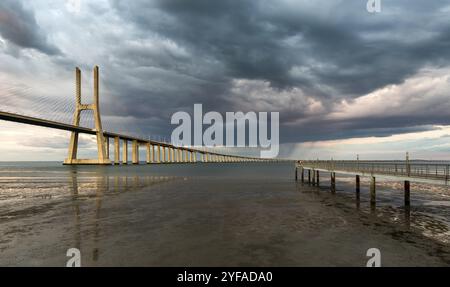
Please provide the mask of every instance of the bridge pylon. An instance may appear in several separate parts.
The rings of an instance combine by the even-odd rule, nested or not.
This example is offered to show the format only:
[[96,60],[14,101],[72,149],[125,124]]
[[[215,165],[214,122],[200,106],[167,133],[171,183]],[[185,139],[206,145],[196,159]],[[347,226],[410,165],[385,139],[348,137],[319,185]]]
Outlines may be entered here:
[[68,157],[64,160],[64,164],[68,165],[79,164],[111,164],[110,158],[108,158],[105,138],[103,132],[100,114],[99,103],[99,70],[98,66],[94,66],[94,83],[93,104],[81,104],[81,71],[77,66],[76,71],[76,105],[74,114],[73,123],[74,126],[79,126],[80,120],[81,112],[85,110],[92,110],[94,114],[94,118],[96,135],[98,156],[98,159],[78,159],[77,157],[79,133],[75,131],[72,132],[69,144]]

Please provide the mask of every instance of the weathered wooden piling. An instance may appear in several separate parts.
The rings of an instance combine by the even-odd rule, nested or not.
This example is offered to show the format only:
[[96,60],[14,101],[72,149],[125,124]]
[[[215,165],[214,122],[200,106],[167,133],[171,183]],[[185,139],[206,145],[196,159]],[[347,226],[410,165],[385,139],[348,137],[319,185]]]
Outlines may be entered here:
[[370,189],[370,201],[371,205],[375,205],[376,203],[376,178],[373,176],[371,176]]
[[358,175],[357,174],[355,178],[356,184],[356,195],[359,200],[360,192],[360,176]]
[[406,180],[405,182],[404,180],[404,202],[405,206],[410,206],[410,181]]
[[331,192],[334,193],[336,192],[336,182],[335,184],[336,177],[335,172],[331,172]]

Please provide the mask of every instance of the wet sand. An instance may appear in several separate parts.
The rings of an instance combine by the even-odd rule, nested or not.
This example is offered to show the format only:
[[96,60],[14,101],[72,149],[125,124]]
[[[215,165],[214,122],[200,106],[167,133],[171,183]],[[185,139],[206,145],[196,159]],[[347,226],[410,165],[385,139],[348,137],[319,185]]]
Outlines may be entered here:
[[325,174],[320,189],[293,181],[293,165],[283,164],[253,164],[193,165],[109,167],[105,168],[84,167],[80,168],[38,165],[32,168],[11,166],[0,169],[0,266],[65,266],[67,248],[80,248],[82,266],[365,266],[367,248],[380,248],[383,266],[450,266],[449,223],[449,209],[447,193],[413,191],[411,210],[405,210],[400,203],[402,194],[380,183],[377,208],[371,209],[368,202],[366,186],[362,186],[360,202],[355,199],[351,187],[351,180],[338,177],[336,194],[330,194]]

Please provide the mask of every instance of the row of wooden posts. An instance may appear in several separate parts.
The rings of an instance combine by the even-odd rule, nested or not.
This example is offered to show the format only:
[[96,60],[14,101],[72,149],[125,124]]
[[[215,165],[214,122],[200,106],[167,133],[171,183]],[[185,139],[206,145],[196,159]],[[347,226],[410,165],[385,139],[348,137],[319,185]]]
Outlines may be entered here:
[[[307,170],[307,183],[315,186],[319,186],[319,182],[320,176],[319,170],[316,170],[312,168],[296,167],[295,170],[295,180],[298,181],[298,171],[300,168],[301,182],[304,183],[305,181],[305,170]],[[370,187],[370,201],[371,205],[376,205],[376,180],[375,176],[371,176]],[[404,182],[404,202],[405,206],[410,206],[410,181],[406,180]],[[330,171],[331,179],[331,184],[330,188],[332,194],[336,192],[336,174],[334,171]],[[355,190],[357,198],[359,199],[360,193],[360,175],[356,174],[355,177]]]
[[[165,144],[160,144],[149,142],[143,142],[136,140],[131,140],[132,144],[132,158],[131,162],[134,164],[139,164],[139,147],[142,145],[146,147],[146,163],[194,163],[200,160],[202,162],[255,162],[264,161],[265,159],[224,155],[202,151],[173,146]],[[114,164],[128,164],[128,144],[129,140],[118,137],[114,137]],[[106,155],[108,159],[110,155],[109,146],[109,137],[105,137],[106,145]],[[121,147],[120,143],[122,140],[122,155],[120,159],[120,153]],[[200,158],[196,158],[199,153]]]

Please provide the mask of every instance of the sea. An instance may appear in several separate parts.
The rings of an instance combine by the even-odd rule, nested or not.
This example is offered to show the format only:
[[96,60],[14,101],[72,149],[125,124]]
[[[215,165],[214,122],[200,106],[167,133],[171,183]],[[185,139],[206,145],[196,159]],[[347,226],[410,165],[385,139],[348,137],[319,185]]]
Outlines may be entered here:
[[450,266],[450,191],[447,185],[439,183],[411,183],[411,207],[405,207],[403,201],[403,183],[394,179],[377,177],[377,206],[371,206],[369,196],[369,178],[362,177],[360,198],[356,197],[354,176],[337,173],[335,194],[330,192],[330,173],[321,172],[319,187],[295,180],[295,167],[293,162],[253,163],[132,164],[116,166],[65,166],[60,162],[0,162],[0,266],[66,266],[71,257],[67,250],[79,249],[81,266],[357,266],[364,267],[370,259],[369,249],[379,249],[381,266]]

